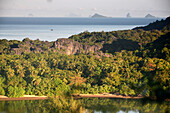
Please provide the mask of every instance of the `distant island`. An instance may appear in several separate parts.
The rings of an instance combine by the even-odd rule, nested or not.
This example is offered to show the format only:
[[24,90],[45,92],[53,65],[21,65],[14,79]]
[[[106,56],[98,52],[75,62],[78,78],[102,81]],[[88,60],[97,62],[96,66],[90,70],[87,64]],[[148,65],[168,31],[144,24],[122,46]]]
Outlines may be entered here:
[[129,18],[131,18],[131,16],[129,12],[126,17]]
[[[93,15],[88,17],[93,18],[111,18],[113,17],[109,17],[96,13]],[[156,18],[156,17],[150,14],[148,14],[144,17],[142,18]],[[132,17],[130,13],[127,13],[126,18],[132,18]]]
[[91,15],[91,18],[107,18],[109,17],[105,16],[95,13],[92,17]]
[[156,17],[150,14],[148,14],[144,17],[147,18],[156,18]]

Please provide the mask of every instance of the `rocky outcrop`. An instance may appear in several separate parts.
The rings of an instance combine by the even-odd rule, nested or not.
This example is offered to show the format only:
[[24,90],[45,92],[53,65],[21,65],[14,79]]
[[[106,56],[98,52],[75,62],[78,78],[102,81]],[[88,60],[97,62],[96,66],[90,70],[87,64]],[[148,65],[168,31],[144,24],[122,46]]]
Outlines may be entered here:
[[[36,40],[31,40],[27,38],[22,41],[23,42],[18,41],[17,43],[12,41],[9,41],[14,43],[9,45],[9,50],[11,54],[15,54],[19,55],[25,53],[25,52],[29,53],[30,52],[37,53],[41,52],[39,53],[49,50],[50,46],[50,42],[45,41],[47,42]],[[4,52],[3,50],[0,54],[4,53]]]
[[[65,38],[61,38],[61,39],[56,40],[58,41],[50,42],[46,41],[46,42],[38,40],[33,40],[25,39],[21,42],[22,41],[15,43],[17,42],[13,42],[13,44],[10,44],[9,47],[10,47],[8,53],[10,54],[14,54],[21,55],[21,54],[33,52],[34,53],[42,53],[48,51],[59,52],[57,53],[71,55],[75,54],[79,54],[83,53],[84,54],[93,55],[96,57],[100,57],[102,56],[107,57],[111,57],[112,55],[112,53],[120,51],[123,49],[126,50],[125,48],[127,47],[131,49],[128,50],[132,50],[140,48],[138,47],[138,43],[136,42],[131,41],[122,39],[113,40],[112,43],[105,43],[105,41],[102,41],[100,45],[87,45],[77,41],[75,41],[72,39]],[[1,51],[0,54],[5,53],[5,51]]]
[[83,53],[87,53],[85,54],[92,52],[96,52],[102,48],[102,46],[94,45],[93,46],[80,44],[79,42],[73,40],[67,39],[58,39],[55,43],[54,41],[53,47],[59,50],[63,50],[67,55],[74,54]]
[[[26,53],[31,53],[29,52],[38,53],[42,53],[46,51],[52,51],[56,52],[56,51],[62,54],[64,54],[63,53],[68,55],[75,54],[79,54],[81,53],[86,54],[90,54],[95,53],[95,55],[102,56],[108,56],[108,54],[101,53],[100,49],[101,50],[103,46],[95,45],[88,45],[82,44],[78,42],[71,39],[58,39],[57,41],[51,42],[46,41],[46,42],[38,40],[31,40],[27,38],[28,39],[24,39],[21,43],[21,41],[16,42],[11,41],[12,43],[7,47],[2,48],[0,54],[5,53],[7,52],[5,51],[8,50],[7,53],[11,54],[15,54],[20,55]],[[8,48],[10,49],[7,49]]]
[[126,16],[127,18],[131,18],[131,16],[129,12]]
[[148,14],[144,17],[147,18],[156,18],[156,17],[150,14]]
[[107,17],[96,13],[92,16],[90,17],[92,18],[109,18]]

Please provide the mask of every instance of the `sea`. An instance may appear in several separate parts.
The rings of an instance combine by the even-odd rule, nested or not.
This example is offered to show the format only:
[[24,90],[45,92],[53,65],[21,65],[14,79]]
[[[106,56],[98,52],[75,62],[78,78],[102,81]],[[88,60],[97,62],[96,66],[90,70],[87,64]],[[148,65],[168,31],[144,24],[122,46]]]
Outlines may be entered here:
[[38,40],[45,41],[55,41],[59,38],[67,38],[73,35],[78,34],[85,31],[94,32],[98,32],[103,31],[107,32],[110,31],[125,30],[129,30],[136,27],[140,26],[144,26],[157,20],[165,19],[163,18],[71,18],[43,17],[0,17],[0,39],[14,40],[18,40],[22,41],[25,38],[29,38],[33,40],[40,39]]

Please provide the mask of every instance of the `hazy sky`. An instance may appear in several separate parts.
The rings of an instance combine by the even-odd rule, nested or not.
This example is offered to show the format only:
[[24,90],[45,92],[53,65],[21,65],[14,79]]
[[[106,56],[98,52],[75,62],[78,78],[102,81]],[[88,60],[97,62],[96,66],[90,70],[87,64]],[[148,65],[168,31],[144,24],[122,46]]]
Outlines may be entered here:
[[106,16],[115,17],[125,17],[127,13],[130,13],[132,17],[143,17],[149,13],[157,17],[165,17],[170,16],[170,7],[169,9],[170,4],[170,0],[0,0],[0,16],[3,17],[26,17],[30,16],[39,17],[89,17],[89,15],[93,15],[94,13],[98,13]]

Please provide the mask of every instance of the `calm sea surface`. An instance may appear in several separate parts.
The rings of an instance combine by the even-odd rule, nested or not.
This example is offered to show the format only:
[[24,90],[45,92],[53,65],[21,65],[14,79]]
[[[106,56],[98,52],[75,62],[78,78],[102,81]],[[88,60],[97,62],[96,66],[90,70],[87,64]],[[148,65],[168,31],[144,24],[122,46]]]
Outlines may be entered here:
[[143,18],[17,18],[1,17],[0,20],[0,39],[17,40],[22,40],[25,38],[29,38],[35,40],[35,39],[39,39],[45,41],[45,40],[50,41],[54,41],[58,39],[59,38],[67,38],[72,35],[81,33],[82,32],[87,31],[91,32],[98,31],[111,31],[122,30],[131,29],[138,26],[143,26],[160,19],[161,18],[153,18],[149,19]]
[[96,31],[111,31],[120,30],[131,29],[137,26],[135,25],[0,25],[0,39],[5,39],[3,38],[10,40],[22,40],[27,37],[34,40],[37,39],[50,41],[54,41],[58,39],[59,38],[67,38],[72,35],[81,33],[82,32],[87,31],[91,32]]

